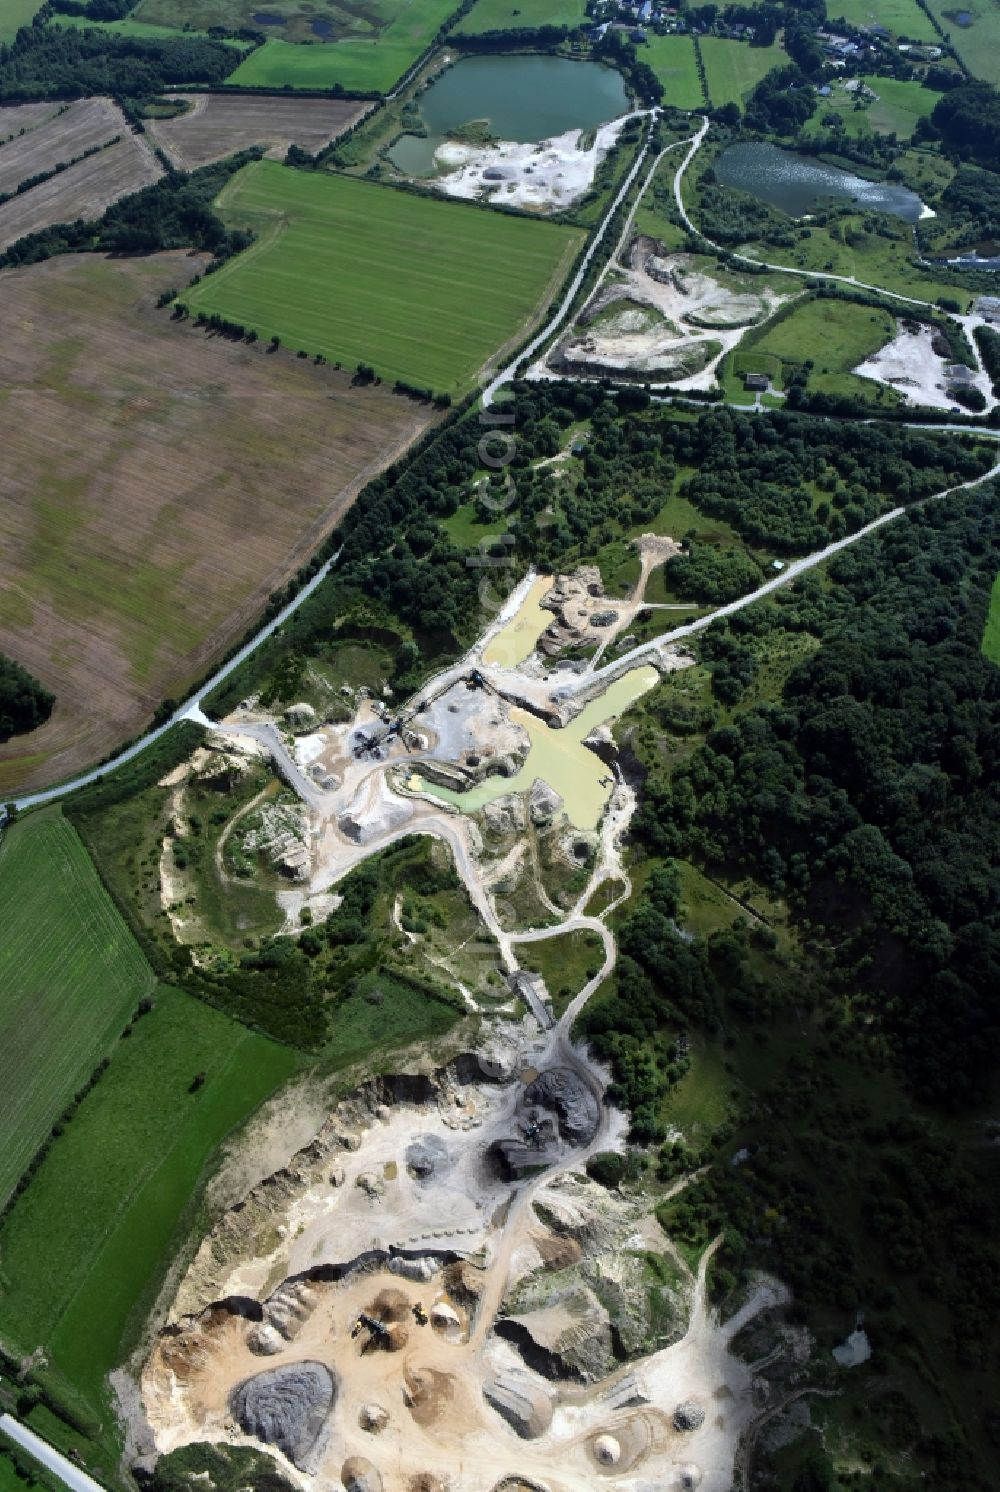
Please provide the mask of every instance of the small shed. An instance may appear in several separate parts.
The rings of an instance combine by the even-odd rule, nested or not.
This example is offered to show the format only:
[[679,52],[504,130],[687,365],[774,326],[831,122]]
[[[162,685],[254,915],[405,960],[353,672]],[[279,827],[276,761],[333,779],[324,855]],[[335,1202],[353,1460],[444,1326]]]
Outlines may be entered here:
[[770,386],[770,379],[768,374],[756,372],[749,372],[744,374],[744,387],[746,391],[757,392],[767,392]]

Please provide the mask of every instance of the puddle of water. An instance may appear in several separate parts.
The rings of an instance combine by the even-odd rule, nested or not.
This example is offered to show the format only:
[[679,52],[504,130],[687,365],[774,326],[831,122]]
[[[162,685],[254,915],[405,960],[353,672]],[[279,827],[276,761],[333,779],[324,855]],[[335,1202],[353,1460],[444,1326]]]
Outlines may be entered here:
[[872,1354],[870,1341],[865,1331],[861,1329],[857,1329],[847,1337],[845,1341],[832,1349],[832,1355],[841,1367],[848,1368],[859,1366],[868,1360]]
[[552,586],[552,576],[544,576],[534,581],[516,614],[506,623],[489,644],[483,655],[484,664],[505,668],[514,668],[528,657],[542,633],[553,619],[553,612],[541,608],[541,599]]
[[322,39],[327,39],[333,36],[334,32],[334,27],[330,20],[323,18],[312,19],[310,28],[314,35]]
[[590,702],[565,728],[553,728],[533,714],[517,707],[511,709],[511,719],[527,731],[531,745],[523,767],[512,777],[494,776],[461,793],[420,780],[420,788],[471,813],[510,793],[529,791],[535,781],[541,778],[562,796],[569,821],[580,830],[596,829],[614,785],[611,769],[583,744],[584,738],[598,725],[619,717],[630,705],[659,681],[658,671],[649,665],[632,670],[613,682],[603,694]]
[[253,22],[258,25],[265,26],[283,26],[286,22],[286,16],[261,11],[254,13],[252,18]]

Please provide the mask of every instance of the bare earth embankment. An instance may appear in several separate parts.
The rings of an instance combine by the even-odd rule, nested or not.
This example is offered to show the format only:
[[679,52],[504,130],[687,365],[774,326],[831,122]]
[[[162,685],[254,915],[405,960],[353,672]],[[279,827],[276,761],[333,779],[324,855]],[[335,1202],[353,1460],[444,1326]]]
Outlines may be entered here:
[[348,375],[178,326],[153,307],[159,290],[185,282],[203,263],[178,251],[129,261],[72,255],[0,275],[6,329],[0,348],[0,421],[5,435],[0,476],[0,651],[21,661],[58,696],[52,719],[37,732],[0,745],[0,793],[51,783],[99,759],[142,728],[164,696],[180,696],[251,624],[269,594],[291,577],[374,474],[402,452],[430,423],[429,411],[380,387],[351,388]]
[[281,158],[292,143],[313,154],[346,130],[370,108],[370,104],[331,99],[259,98],[238,95],[173,93],[166,96],[188,103],[188,111],[172,119],[149,120],[146,127],[150,136],[180,169],[194,169],[255,145],[267,146],[269,153]]

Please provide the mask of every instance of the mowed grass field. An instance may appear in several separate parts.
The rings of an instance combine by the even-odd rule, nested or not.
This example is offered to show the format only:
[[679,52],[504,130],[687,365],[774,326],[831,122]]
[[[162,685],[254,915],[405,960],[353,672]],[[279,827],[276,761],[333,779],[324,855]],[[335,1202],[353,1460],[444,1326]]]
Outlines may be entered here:
[[1000,575],[998,575],[992,589],[990,606],[983,638],[982,649],[986,657],[1000,667]]
[[772,69],[787,64],[790,59],[777,42],[768,47],[753,47],[746,43],[717,37],[706,36],[699,39],[711,103],[716,108],[733,101],[742,107],[755,85]]
[[217,313],[295,348],[322,354],[353,369],[360,361],[373,366],[381,377],[453,394],[470,388],[483,365],[504,345],[520,337],[561,282],[583,240],[581,229],[497,213],[467,204],[424,197],[346,177],[300,172],[264,159],[245,168],[227,184],[216,205],[228,223],[255,227],[259,241],[182,297],[192,312]]
[[0,744],[0,796],[65,778],[140,732],[163,697],[177,698],[250,628],[271,593],[287,581],[341,518],[363,485],[411,444],[435,419],[433,411],[381,387],[352,388],[348,375],[179,325],[154,304],[163,288],[182,286],[206,260],[179,251],[132,258],[65,256],[0,275],[5,334],[0,341],[0,543],[4,583],[0,588],[0,650],[22,662],[57,695],[53,716],[42,728]]
[[[1000,86],[1000,5],[994,0],[929,0],[928,7],[945,31],[959,55],[973,76]],[[960,26],[953,18],[960,13],[966,13],[972,18],[968,25]]]
[[681,109],[696,109],[704,106],[703,92],[697,67],[693,38],[686,34],[650,35],[647,44],[639,50],[639,57],[651,66],[664,87],[664,104]]
[[29,25],[35,14],[41,6],[42,0],[0,0],[0,42],[10,42],[21,27]]
[[[152,40],[174,37],[181,33],[177,26],[166,26],[139,21],[130,16],[114,21],[93,21],[87,17],[57,13],[50,19],[50,24],[80,29],[95,28],[121,36]],[[222,43],[237,52],[246,52],[254,43],[230,38],[218,38]],[[199,30],[190,30],[182,33],[188,37],[208,37],[209,33]]]
[[547,26],[577,27],[584,24],[586,19],[586,0],[520,0],[519,4],[511,0],[477,0],[477,2],[455,27],[456,33],[479,34],[487,31],[520,29]]
[[355,92],[385,93],[393,87],[431,44],[441,27],[457,8],[454,0],[400,0],[395,18],[371,36],[347,36],[337,42],[302,45],[275,37],[249,55],[225,82],[230,85],[253,87],[330,88],[337,84]]
[[806,134],[817,134],[825,129],[828,115],[835,114],[841,121],[848,135],[855,138],[874,133],[886,134],[893,133],[903,142],[911,137],[920,119],[930,113],[941,96],[940,92],[923,87],[920,83],[880,77],[867,79],[868,84],[878,96],[876,100],[857,105],[853,96],[836,84],[830,98],[819,99],[816,111],[805,127]]
[[[854,377],[852,369],[894,337],[896,328],[894,318],[886,312],[831,299],[819,298],[803,302],[765,331],[742,356],[776,359],[783,364],[799,364],[810,358],[814,365],[809,377],[809,390],[835,394],[849,394],[889,405],[899,402],[894,392],[871,380]],[[746,371],[750,369],[736,352],[737,366]]]
[[47,809],[9,827],[0,841],[0,1050],[3,1054],[4,1078],[0,1088],[0,1206],[4,1203],[59,1115],[111,1048],[130,1015],[153,986],[155,978],[135,940],[104,889],[78,835],[58,809]]
[[[192,1214],[208,1161],[223,1140],[298,1067],[296,1056],[181,992],[161,986],[154,991],[154,1009],[139,1019],[130,1037],[118,1045],[109,1067],[50,1150],[29,1187],[0,1226],[0,1336],[27,1352],[43,1343],[50,1363],[101,1414],[104,1376],[121,1358],[123,1337],[147,1311],[181,1223]],[[205,1080],[192,1092],[192,1081],[201,1073]]]
[[843,19],[852,28],[881,26],[896,36],[933,44],[938,40],[932,25],[915,0],[832,0],[827,10],[832,23]]

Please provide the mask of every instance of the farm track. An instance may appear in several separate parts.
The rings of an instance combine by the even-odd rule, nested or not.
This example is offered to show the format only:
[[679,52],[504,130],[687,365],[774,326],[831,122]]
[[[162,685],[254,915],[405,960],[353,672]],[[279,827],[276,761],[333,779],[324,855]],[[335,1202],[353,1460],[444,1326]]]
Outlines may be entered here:
[[[555,334],[570,309],[583,277],[611,220],[641,171],[649,146],[648,140],[594,235],[585,260],[568,291],[542,330],[515,361],[497,373],[483,393],[483,404],[490,405],[501,388],[512,380],[521,364]],[[138,754],[148,744],[159,737],[170,724],[181,719],[205,719],[200,710],[200,702],[231,670],[231,665],[215,675],[171,717],[166,726],[148,733],[125,752],[118,755],[104,768],[71,777],[60,785],[37,792],[28,792],[15,800],[23,806],[60,797]],[[899,516],[900,509],[880,517],[876,522],[825,550],[797,561],[779,576],[773,578],[757,591],[735,603],[735,609],[740,609],[794,579],[798,574],[821,563],[840,548],[857,542],[882,524]],[[708,121],[703,118],[695,135],[687,143],[688,149],[675,175],[674,192],[679,201],[683,177],[707,133]],[[964,435],[980,435],[996,438],[996,432],[988,428],[974,429],[964,426],[954,426],[945,421],[933,426],[921,425],[917,427]],[[679,638],[708,626],[722,611],[709,614],[696,622],[679,628],[660,641]],[[274,629],[270,624],[248,642],[236,656],[243,661]],[[290,615],[315,587],[316,579],[291,602],[284,615]],[[655,640],[628,656],[628,661],[655,648],[659,643]],[[243,612],[248,622],[252,613],[253,602],[249,600]],[[606,262],[611,262],[620,245],[620,237]],[[3,753],[0,749],[0,784],[3,780]],[[617,660],[613,666],[616,671],[627,660]],[[76,753],[78,759],[87,752],[85,748]],[[98,753],[90,748],[91,759]],[[68,763],[62,770],[72,770]],[[647,184],[653,172],[646,177]]]

